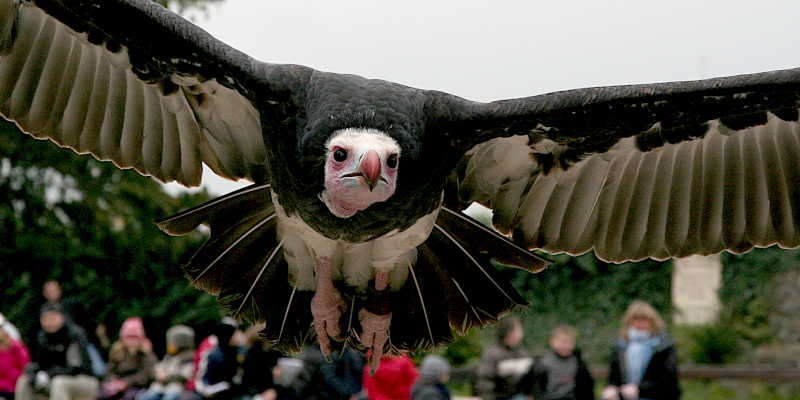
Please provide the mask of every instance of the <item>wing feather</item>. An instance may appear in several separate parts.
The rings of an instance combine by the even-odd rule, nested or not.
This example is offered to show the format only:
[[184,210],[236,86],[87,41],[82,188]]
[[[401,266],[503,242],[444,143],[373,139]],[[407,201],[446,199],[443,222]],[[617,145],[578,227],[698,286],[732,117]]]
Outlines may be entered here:
[[599,222],[597,239],[595,241],[595,247],[599,246],[603,249],[608,249],[613,241],[613,226],[616,222],[611,219],[617,206],[615,202],[621,187],[620,182],[623,178],[624,167],[630,162],[630,154],[610,160],[610,172],[605,186],[602,190],[601,198],[597,205],[598,206]]
[[692,141],[675,146],[676,153],[675,157],[672,184],[669,199],[669,207],[667,215],[667,219],[670,226],[665,232],[665,246],[668,254],[675,254],[679,253],[689,234],[692,189],[691,172],[693,151],[697,144],[697,142]]
[[[24,131],[39,139],[48,139],[81,153],[89,153],[101,160],[114,162],[119,168],[130,168],[163,181],[177,181],[190,187],[200,183],[203,163],[208,164],[214,172],[229,178],[267,179],[265,165],[266,150],[261,133],[261,115],[250,100],[254,89],[281,110],[288,109],[286,91],[296,80],[305,79],[307,68],[260,63],[220,43],[198,28],[149,1],[139,0],[124,1],[110,0],[96,3],[0,0],[0,115],[17,123]],[[129,25],[141,28],[134,31],[122,28]],[[279,117],[283,111],[271,113]]]
[[[781,153],[781,163],[784,172],[786,184],[789,192],[788,197],[788,205],[791,210],[791,217],[787,223],[790,221],[793,227],[795,237],[800,236],[798,230],[800,230],[800,169],[791,167],[800,165],[800,144],[796,135],[800,128],[796,126],[789,126],[791,132],[779,136],[777,140],[779,142],[777,146]],[[787,246],[794,247],[800,245],[800,242],[787,243]]]
[[99,140],[99,147],[96,151],[105,158],[112,160],[120,160],[119,147],[120,137],[120,133],[124,125],[125,115],[130,104],[125,103],[126,94],[129,90],[127,86],[127,79],[125,71],[115,68],[109,64],[108,88],[109,88],[104,110],[101,117],[102,121],[99,133],[99,137],[94,140]]
[[562,220],[560,236],[568,243],[575,243],[575,247],[584,247],[588,250],[590,245],[587,241],[596,226],[597,220],[594,215],[595,204],[599,201],[600,193],[599,189],[605,181],[608,171],[609,164],[596,160],[589,160],[590,165],[585,168],[573,171],[567,171],[567,174],[575,175],[574,192],[570,198],[566,207],[564,219]]
[[[800,168],[799,164],[789,165],[783,164],[790,159],[781,158],[782,152],[779,140],[779,134],[773,129],[769,129],[769,133],[761,136],[764,144],[763,151],[767,168],[768,188],[770,188],[770,197],[771,201],[774,205],[770,207],[771,211],[772,224],[777,238],[790,238],[795,237],[794,226],[794,221],[792,214],[791,204],[789,200],[789,190],[787,186],[789,176],[783,172],[788,168]],[[768,128],[773,128],[776,124]]]
[[129,165],[138,170],[143,170],[142,155],[141,151],[143,139],[141,134],[144,130],[146,117],[144,115],[145,111],[144,96],[145,88],[141,85],[137,85],[134,76],[127,75],[128,90],[125,102],[126,105],[120,141],[120,159],[122,165]]
[[[549,199],[557,184],[557,180],[550,177],[543,176],[535,181],[529,192],[531,195],[527,197],[525,203],[521,204],[521,209],[526,211],[527,214],[536,216],[532,218],[523,218],[518,215],[519,230],[514,232],[515,237],[522,233],[525,243],[534,247],[539,247],[538,243],[543,243],[547,240],[541,232],[541,225]],[[487,204],[491,207],[494,204]]]
[[724,149],[724,175],[723,208],[722,221],[729,221],[729,226],[723,230],[722,241],[725,248],[739,250],[743,248],[745,237],[746,212],[744,199],[745,199],[743,175],[743,158],[742,135],[732,135],[727,138]]
[[631,203],[626,215],[627,223],[625,223],[623,232],[621,236],[621,246],[627,249],[623,257],[636,259],[641,250],[648,226],[652,224],[649,220],[655,183],[655,176],[654,172],[658,165],[659,152],[643,153],[636,176],[636,180],[635,185],[632,189],[632,194]]
[[[73,51],[70,55],[70,60],[76,60],[77,64],[74,82],[67,101],[67,105],[61,117],[55,114],[51,117],[62,122],[56,126],[61,128],[53,131],[54,139],[59,143],[71,148],[79,147],[79,138],[83,131],[92,97],[88,94],[93,86],[98,67],[97,53],[92,51],[84,51],[79,41],[72,41]],[[8,62],[13,65],[13,60]]]
[[662,151],[658,152],[657,166],[654,175],[654,185],[651,203],[649,209],[648,223],[646,227],[645,237],[640,247],[637,258],[650,256],[646,252],[651,248],[661,250],[654,253],[653,257],[659,259],[668,258],[668,253],[666,247],[666,235],[668,224],[668,215],[670,200],[670,193],[669,191],[673,184],[674,176],[673,170],[675,166],[676,146],[666,146]]
[[702,181],[701,185],[703,194],[701,202],[702,214],[697,222],[698,238],[699,244],[705,247],[705,253],[715,253],[723,250],[720,242],[722,227],[722,209],[724,174],[723,176],[724,160],[723,151],[725,138],[717,133],[711,133],[703,143],[703,161],[704,170],[700,171]]
[[543,216],[544,218],[543,225],[545,228],[542,233],[554,243],[559,243],[562,239],[561,234],[561,228],[563,219],[566,212],[566,207],[572,194],[575,185],[575,181],[571,179],[563,179],[555,182],[551,196],[545,208]]
[[[480,163],[488,157],[469,158],[484,151],[479,144],[465,159],[468,175],[457,177],[462,185],[481,185],[481,189],[461,188],[459,193],[480,193],[483,199],[490,199],[488,206],[519,204],[519,209],[503,211],[516,216],[513,228],[515,242],[555,253],[580,254],[593,248],[602,259],[619,262],[649,258],[662,259],[699,254],[711,254],[726,250],[740,252],[777,243],[784,247],[800,246],[799,210],[800,204],[800,122],[785,121],[769,113],[765,124],[735,130],[716,120],[706,123],[708,132],[696,139],[666,145],[647,151],[640,150],[633,138],[623,139],[606,152],[590,155],[564,170],[554,169],[548,172],[536,164],[526,167],[529,188],[522,199],[503,199],[504,193],[496,183],[509,180],[508,172],[495,166],[484,171]],[[519,154],[508,154],[509,159],[528,154],[536,145],[527,148],[513,147]],[[493,143],[495,147],[504,148],[502,143]]]
[[[66,117],[64,114],[68,106],[72,91],[78,78],[79,68],[81,61],[81,57],[75,57],[73,53],[81,51],[74,42],[65,45],[69,52],[63,58],[67,61],[61,66],[62,70],[63,78],[61,82],[51,111],[47,117],[46,123],[42,129],[46,131],[59,132],[63,131],[59,125]],[[67,29],[61,25],[60,30]]]
[[745,184],[748,188],[745,193],[748,212],[746,213],[747,239],[749,243],[753,243],[760,244],[761,240],[767,237],[770,228],[768,216],[769,210],[769,199],[767,194],[766,181],[763,169],[764,167],[756,135],[744,135],[742,138],[745,151],[743,151],[744,157]]

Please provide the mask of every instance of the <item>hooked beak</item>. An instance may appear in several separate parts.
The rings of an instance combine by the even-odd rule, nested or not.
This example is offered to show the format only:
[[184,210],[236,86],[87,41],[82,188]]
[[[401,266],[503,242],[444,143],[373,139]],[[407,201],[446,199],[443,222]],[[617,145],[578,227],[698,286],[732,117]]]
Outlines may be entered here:
[[365,178],[371,191],[374,189],[380,177],[381,169],[381,164],[380,159],[376,151],[370,149],[361,160],[358,170]]

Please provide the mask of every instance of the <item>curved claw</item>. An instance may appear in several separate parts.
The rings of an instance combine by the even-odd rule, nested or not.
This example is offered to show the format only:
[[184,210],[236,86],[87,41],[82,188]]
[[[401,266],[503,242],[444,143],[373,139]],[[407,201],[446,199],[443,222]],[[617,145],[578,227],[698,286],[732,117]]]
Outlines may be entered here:
[[361,343],[363,346],[372,350],[368,364],[371,368],[371,372],[373,375],[379,364],[384,352],[384,347],[389,337],[389,329],[392,317],[391,313],[379,315],[364,309],[359,310],[359,320],[362,328],[362,332],[360,336]]
[[331,337],[335,340],[341,340],[341,330],[339,324],[340,317],[346,309],[346,304],[337,290],[333,289],[332,291],[317,291],[312,299],[311,306],[314,327],[320,347],[321,352],[328,358],[332,353],[331,342]]

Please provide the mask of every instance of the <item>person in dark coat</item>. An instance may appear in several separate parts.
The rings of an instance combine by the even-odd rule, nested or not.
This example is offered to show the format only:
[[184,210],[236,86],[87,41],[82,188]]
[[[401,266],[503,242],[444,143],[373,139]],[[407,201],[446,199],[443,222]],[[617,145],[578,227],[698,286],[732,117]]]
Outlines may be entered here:
[[496,330],[497,338],[497,343],[484,350],[476,372],[477,378],[476,387],[479,397],[483,400],[516,400],[525,398],[519,385],[522,378],[530,369],[533,359],[529,352],[522,344],[524,334],[521,322],[518,318],[511,316],[503,319],[498,322]]
[[243,368],[242,385],[244,390],[250,395],[254,395],[262,393],[269,389],[274,387],[273,369],[275,368],[283,354],[273,348],[269,342],[259,340],[257,333],[249,336],[248,339],[251,342],[244,359]]
[[451,396],[450,392],[446,385],[449,378],[450,366],[446,359],[438,355],[432,354],[426,356],[420,365],[419,372],[419,378],[412,388],[411,395],[411,400],[450,400]]
[[303,370],[297,381],[298,390],[301,398],[308,400],[358,400],[362,390],[362,374],[365,364],[363,356],[349,348],[345,348],[338,354],[333,355],[330,362],[326,361],[320,350],[318,343],[305,348],[301,358],[303,362]]
[[237,328],[229,323],[220,323],[215,330],[215,335],[217,339],[217,345],[208,355],[206,368],[202,378],[204,386],[201,394],[204,398],[225,399],[236,399],[242,395],[242,389],[236,381],[240,366],[239,357],[239,347],[233,344],[233,336]]
[[666,330],[664,321],[652,306],[642,301],[635,301],[628,308],[623,318],[623,326],[620,335],[611,352],[608,385],[603,391],[602,396],[603,400],[672,400],[679,399],[681,394],[678,379],[678,364],[676,346]]
[[551,351],[536,359],[532,368],[521,384],[525,388],[524,392],[532,395],[535,400],[594,400],[594,381],[576,346],[576,331],[570,326],[562,325],[555,328],[552,333],[549,342]]
[[92,374],[91,361],[87,350],[88,341],[81,328],[74,327],[67,319],[60,304],[51,304],[43,307],[40,317],[42,329],[37,336],[37,343],[32,362],[16,383],[16,400],[34,400],[38,394],[49,393],[51,400],[64,400],[78,398],[96,398],[99,393],[99,379]]

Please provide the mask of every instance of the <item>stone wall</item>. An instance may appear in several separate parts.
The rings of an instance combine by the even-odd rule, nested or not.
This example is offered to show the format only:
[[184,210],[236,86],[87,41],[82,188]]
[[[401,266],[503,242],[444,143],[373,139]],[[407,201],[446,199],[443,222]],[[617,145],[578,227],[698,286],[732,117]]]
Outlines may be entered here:
[[715,322],[721,308],[718,293],[721,283],[721,277],[722,267],[719,255],[710,256],[694,256],[674,260],[672,284],[673,322],[677,324],[694,325],[710,324]]

